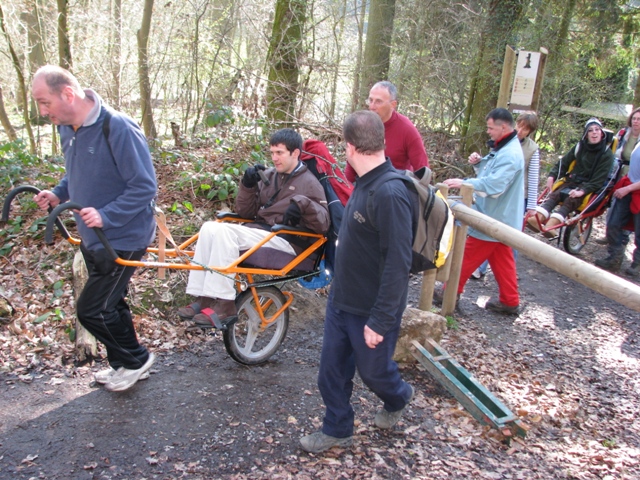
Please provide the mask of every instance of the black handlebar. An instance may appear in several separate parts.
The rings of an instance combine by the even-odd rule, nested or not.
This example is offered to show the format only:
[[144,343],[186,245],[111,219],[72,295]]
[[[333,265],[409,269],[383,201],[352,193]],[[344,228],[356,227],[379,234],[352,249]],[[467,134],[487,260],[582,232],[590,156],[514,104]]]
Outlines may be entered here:
[[40,189],[36,187],[28,185],[24,185],[15,188],[10,191],[4,201],[2,212],[2,216],[0,218],[0,222],[6,223],[9,219],[10,206],[12,201],[17,195],[26,191],[36,194],[40,193]]
[[[4,223],[8,222],[11,203],[18,194],[25,192],[30,192],[37,195],[41,190],[34,186],[28,185],[24,185],[15,188],[10,191],[4,201],[2,212],[2,216],[0,218],[0,223]],[[55,224],[58,228],[65,239],[69,239],[70,235],[62,222],[56,217]],[[47,212],[51,213],[53,209],[49,207]]]
[[[45,234],[45,243],[49,245],[53,244],[53,226],[59,221],[58,217],[60,213],[66,210],[80,210],[84,208],[82,205],[74,202],[68,202],[61,204],[54,208],[49,215],[47,222]],[[93,230],[100,241],[113,261],[116,261],[119,257],[118,255],[109,242],[101,228],[94,227]]]

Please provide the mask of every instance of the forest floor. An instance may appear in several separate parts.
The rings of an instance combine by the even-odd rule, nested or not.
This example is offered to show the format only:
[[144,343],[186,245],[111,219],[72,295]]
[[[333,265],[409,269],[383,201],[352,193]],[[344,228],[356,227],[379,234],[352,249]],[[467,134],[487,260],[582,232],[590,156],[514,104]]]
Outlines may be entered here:
[[[357,380],[352,401],[357,415],[354,446],[317,455],[305,453],[298,448],[299,437],[319,429],[324,410],[316,383],[322,338],[326,295],[291,285],[296,297],[286,340],[276,354],[263,366],[245,367],[229,358],[218,333],[187,330],[173,312],[184,300],[185,273],[172,273],[162,282],[153,271],[139,271],[132,282],[131,297],[139,337],[158,357],[149,379],[118,395],[93,383],[93,373],[105,367],[105,360],[79,366],[75,361],[73,345],[65,332],[74,318],[69,266],[75,249],[63,242],[44,248],[41,234],[31,234],[15,245],[11,254],[1,258],[0,296],[9,301],[16,311],[0,323],[0,479],[324,479],[640,479],[640,372],[639,314],[521,255],[517,262],[523,309],[519,316],[500,316],[481,308],[488,297],[498,292],[491,272],[483,280],[470,280],[452,325],[440,344],[530,428],[526,437],[505,444],[497,432],[478,423],[418,364],[401,365],[402,374],[416,389],[416,395],[399,424],[388,433],[373,427],[373,416],[382,403]],[[601,218],[579,258],[591,263],[606,249],[593,241],[604,233]],[[420,277],[411,279],[411,304],[418,303]],[[630,246],[623,269],[629,265]]]

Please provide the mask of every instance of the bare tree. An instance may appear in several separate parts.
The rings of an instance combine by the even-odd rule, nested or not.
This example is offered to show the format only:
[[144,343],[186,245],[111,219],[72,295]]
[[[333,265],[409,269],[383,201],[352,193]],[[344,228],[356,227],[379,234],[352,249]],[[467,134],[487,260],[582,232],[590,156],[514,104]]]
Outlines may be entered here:
[[145,0],[142,22],[142,27],[137,31],[138,54],[138,67],[142,121],[144,131],[146,136],[154,139],[157,137],[157,133],[153,117],[151,94],[151,89],[149,77],[148,54],[148,46],[153,8],[154,0]]
[[6,29],[2,6],[0,3],[0,27],[6,40],[10,53],[13,65],[16,72],[24,121],[30,144],[30,152],[35,155],[36,149],[36,144],[30,122],[29,113],[29,105],[26,84],[21,63],[12,43],[11,39]]
[[[41,4],[42,0],[30,0],[28,9],[23,12],[22,17],[26,23],[27,31],[28,55],[27,55],[29,67],[31,73],[35,72],[39,67],[46,64],[46,60],[44,48],[44,38],[45,38],[41,16]],[[34,100],[30,98],[30,117],[32,123],[45,124],[45,119],[39,116],[38,110]]]
[[367,1],[365,0],[354,0],[354,12],[357,12],[358,1],[360,1],[360,12],[356,14],[357,32],[358,30],[357,43],[357,48],[356,63],[353,76],[353,85],[351,95],[351,111],[357,110],[360,100],[360,88],[362,65],[362,56],[364,45],[364,18],[365,20]]
[[59,64],[62,67],[71,71],[73,66],[71,50],[71,46],[69,38],[67,21],[68,15],[68,0],[57,0],[58,14],[57,30],[58,34],[58,42]]
[[336,48],[335,67],[331,84],[331,98],[329,108],[329,117],[334,118],[335,114],[337,95],[337,88],[340,71],[340,66],[342,59],[342,50],[344,35],[345,19],[347,8],[347,0],[342,0],[338,7],[339,8],[338,17],[333,26],[333,35]]
[[110,51],[108,57],[112,63],[111,70],[113,81],[111,91],[111,95],[113,106],[117,109],[121,109],[121,85],[122,63],[122,0],[113,0],[112,13],[113,26],[112,33],[112,39],[109,46]]
[[18,138],[15,130],[11,123],[6,111],[4,103],[4,99],[2,93],[2,88],[0,85],[0,121],[6,134],[10,141],[14,141]]

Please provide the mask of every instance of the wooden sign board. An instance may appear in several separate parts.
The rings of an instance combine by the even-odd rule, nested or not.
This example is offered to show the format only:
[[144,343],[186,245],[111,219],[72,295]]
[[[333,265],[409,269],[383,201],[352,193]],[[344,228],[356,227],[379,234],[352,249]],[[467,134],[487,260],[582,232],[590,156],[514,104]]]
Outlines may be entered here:
[[506,49],[498,98],[497,107],[507,108],[514,113],[519,113],[529,110],[537,110],[541,92],[548,52],[547,48],[541,47],[539,52],[517,51],[508,45]]
[[541,54],[538,52],[520,51],[518,57],[512,89],[510,103],[510,110],[515,113],[520,113],[524,111],[531,110],[533,105],[534,91],[540,63]]

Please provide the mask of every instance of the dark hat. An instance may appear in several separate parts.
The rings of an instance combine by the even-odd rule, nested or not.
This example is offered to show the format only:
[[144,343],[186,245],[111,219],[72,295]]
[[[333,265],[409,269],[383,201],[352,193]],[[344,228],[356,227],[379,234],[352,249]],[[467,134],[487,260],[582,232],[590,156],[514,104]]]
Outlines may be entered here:
[[601,131],[603,130],[603,126],[599,119],[592,117],[586,122],[582,139],[586,139],[588,130],[590,126],[595,125],[599,127]]

